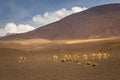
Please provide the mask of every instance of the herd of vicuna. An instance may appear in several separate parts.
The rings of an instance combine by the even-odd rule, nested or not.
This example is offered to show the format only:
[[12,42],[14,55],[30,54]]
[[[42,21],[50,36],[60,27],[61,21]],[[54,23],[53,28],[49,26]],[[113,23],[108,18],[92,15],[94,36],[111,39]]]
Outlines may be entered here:
[[85,63],[87,65],[91,65],[96,66],[95,62],[94,64],[93,62],[104,59],[108,59],[110,56],[110,50],[108,51],[102,52],[100,51],[96,53],[95,52],[91,53],[75,53],[71,54],[73,53],[69,54],[70,53],[66,54],[59,54],[61,55],[56,54],[51,57],[53,57],[53,61],[58,62],[77,62],[78,65],[83,65]]
[[[63,53],[59,54],[61,55],[57,54],[53,55],[52,57],[54,62],[77,62],[78,65],[80,65],[84,63],[87,65],[91,65],[93,60],[94,61],[105,59],[108,59],[110,56],[110,50],[109,50],[102,52],[102,50],[101,50],[97,52],[87,53],[71,53],[63,54],[65,53],[61,54]],[[26,60],[26,56],[19,56],[17,59],[17,63],[22,64],[23,62],[24,64]],[[97,64],[92,64],[95,65]]]

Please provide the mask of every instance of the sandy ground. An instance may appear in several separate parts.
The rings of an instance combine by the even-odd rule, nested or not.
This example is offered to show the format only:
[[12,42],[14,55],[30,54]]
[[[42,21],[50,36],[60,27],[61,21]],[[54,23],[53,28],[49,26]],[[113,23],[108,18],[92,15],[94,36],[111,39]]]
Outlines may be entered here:
[[[76,63],[72,62],[54,62],[52,58],[53,53],[36,52],[27,52],[18,50],[4,49],[0,49],[0,80],[120,80],[120,47],[115,47],[117,48],[113,48],[111,54],[110,58],[106,60],[103,60],[97,61],[97,65],[96,66],[86,65],[82,67],[77,65]],[[21,64],[18,64],[16,61],[17,58],[22,55],[26,55],[26,58],[25,63]]]

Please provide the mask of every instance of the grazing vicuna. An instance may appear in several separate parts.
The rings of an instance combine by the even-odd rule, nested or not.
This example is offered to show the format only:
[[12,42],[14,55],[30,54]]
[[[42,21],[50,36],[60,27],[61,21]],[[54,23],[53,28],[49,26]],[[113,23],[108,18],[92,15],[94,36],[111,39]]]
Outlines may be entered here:
[[26,58],[25,56],[21,56],[17,58],[17,62],[20,64],[25,62]]

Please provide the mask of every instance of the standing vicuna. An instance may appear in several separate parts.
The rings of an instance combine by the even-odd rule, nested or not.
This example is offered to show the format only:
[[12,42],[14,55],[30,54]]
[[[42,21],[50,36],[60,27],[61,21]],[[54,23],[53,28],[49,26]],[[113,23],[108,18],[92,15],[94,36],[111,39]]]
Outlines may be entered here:
[[74,54],[73,58],[74,56],[74,61],[78,61],[80,57],[79,55],[75,54]]
[[58,61],[59,56],[57,55],[53,55],[53,59],[54,61]]
[[91,56],[92,60],[96,60],[97,59],[97,55],[94,53],[92,53]]
[[103,58],[104,59],[108,59],[110,55],[109,53],[104,53],[102,54]]
[[25,62],[26,58],[25,56],[21,56],[17,58],[17,62],[20,64]]
[[83,54],[83,58],[84,60],[88,60],[88,55],[87,54]]
[[103,56],[102,53],[98,53],[97,55],[97,59],[100,60],[104,57]]

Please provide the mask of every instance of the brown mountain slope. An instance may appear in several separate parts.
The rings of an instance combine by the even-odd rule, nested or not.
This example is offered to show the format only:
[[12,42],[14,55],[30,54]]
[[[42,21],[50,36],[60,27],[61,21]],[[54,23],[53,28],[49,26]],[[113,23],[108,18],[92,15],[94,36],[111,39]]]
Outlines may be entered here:
[[120,36],[120,3],[116,3],[118,4],[110,4],[94,7],[86,10],[82,12],[71,15],[66,17],[59,21],[42,27],[38,28],[37,29],[26,33],[14,35],[9,36],[2,38],[3,40],[18,39],[32,39],[37,38],[50,39],[54,40],[55,39],[78,39],[95,38],[101,38],[115,36]]

